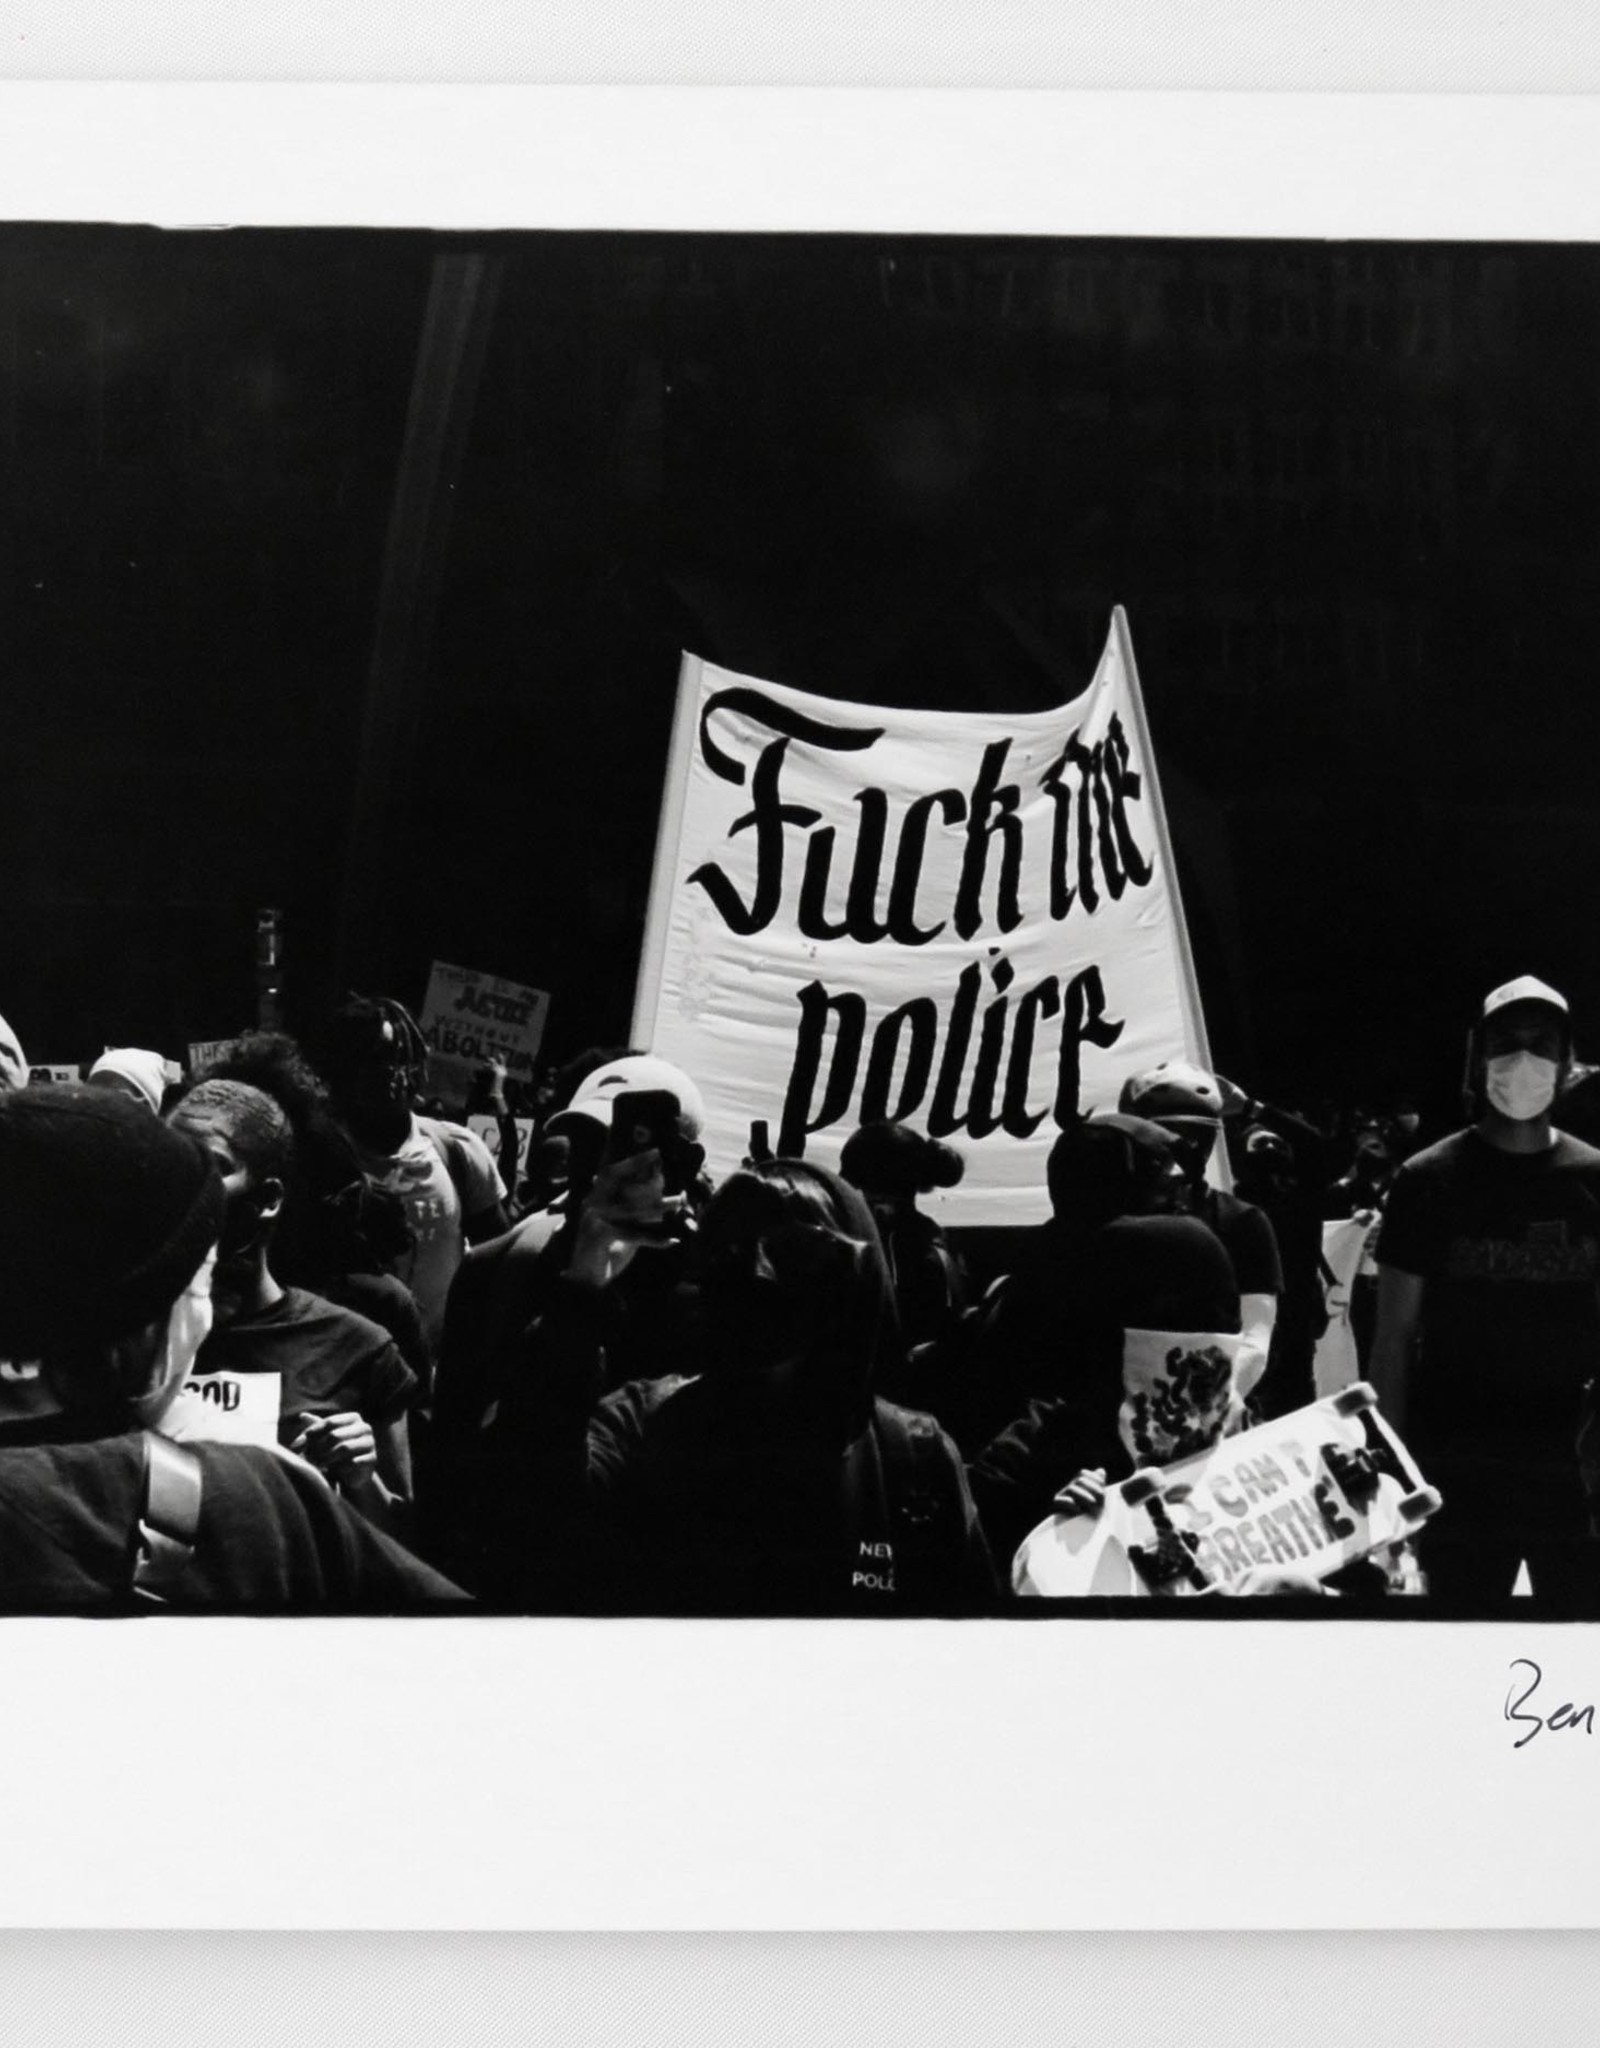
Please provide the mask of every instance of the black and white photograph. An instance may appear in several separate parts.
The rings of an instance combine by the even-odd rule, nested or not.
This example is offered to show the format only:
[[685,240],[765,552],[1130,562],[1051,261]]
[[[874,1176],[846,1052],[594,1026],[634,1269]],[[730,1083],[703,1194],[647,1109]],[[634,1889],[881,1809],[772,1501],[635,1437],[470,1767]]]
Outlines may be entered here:
[[[998,2023],[1020,1932],[1105,1936],[1192,2031],[1206,2005],[1200,1929],[1387,1930],[1397,1968],[1428,1929],[1573,1927],[1594,1916],[1582,1787],[1599,1693],[1592,1615],[1594,981],[1583,946],[1596,258],[1591,126],[1581,102],[1108,94],[164,87],[0,91],[0,443],[6,454],[7,749],[0,1418],[10,1926],[134,1929],[340,1929],[364,2025],[401,2009],[378,1949],[477,1940],[479,2018],[523,2023],[494,1931],[790,1934],[928,1936],[869,1991],[867,1947],[833,1984],[868,2031],[986,2004],[959,1930],[989,1930]],[[583,1987],[627,1964],[576,1948]]]
[[4,1080],[0,1109],[0,1602],[8,1610],[754,1617],[1569,1619],[1600,1615],[1600,987],[1582,906],[1600,846],[1600,582],[1600,254],[1541,242],[153,227],[16,223],[0,228],[0,445],[5,449]]

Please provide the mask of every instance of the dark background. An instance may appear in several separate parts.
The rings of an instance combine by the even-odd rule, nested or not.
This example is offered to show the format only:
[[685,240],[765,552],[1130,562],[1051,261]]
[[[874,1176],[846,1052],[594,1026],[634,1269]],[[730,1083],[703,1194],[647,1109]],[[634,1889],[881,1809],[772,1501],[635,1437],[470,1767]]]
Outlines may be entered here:
[[289,1021],[301,1025],[349,985],[419,1000],[434,956],[551,989],[550,1054],[626,1036],[680,651],[839,697],[944,707],[1044,708],[1085,685],[1116,601],[1127,607],[1166,791],[1217,1063],[1256,1090],[1307,1103],[1412,1091],[1449,1115],[1467,1016],[1494,981],[1538,971],[1600,1018],[1587,921],[1600,830],[1591,790],[1600,726],[1600,259],[1590,248],[530,234],[500,236],[16,227],[0,230],[1,1005],[36,1062],[226,1035],[252,1021],[254,911],[283,908]]

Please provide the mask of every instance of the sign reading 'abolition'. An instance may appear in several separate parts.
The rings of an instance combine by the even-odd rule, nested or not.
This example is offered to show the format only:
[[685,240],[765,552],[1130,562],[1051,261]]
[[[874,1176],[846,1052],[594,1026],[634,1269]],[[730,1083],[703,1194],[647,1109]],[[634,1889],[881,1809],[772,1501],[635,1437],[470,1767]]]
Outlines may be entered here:
[[450,1100],[466,1101],[477,1069],[491,1061],[501,1061],[513,1077],[530,1085],[550,1002],[549,993],[466,968],[434,961],[419,1024],[430,1049],[429,1084]]
[[897,711],[838,702],[685,659],[634,1023],[634,1041],[686,1067],[706,1095],[708,1157],[714,1173],[736,1166],[759,1119],[781,1152],[830,1160],[858,1123],[902,1118],[956,1144],[968,1158],[964,1183],[939,1201],[948,1221],[1001,1224],[1033,1221],[1046,1212],[1045,1160],[1056,1134],[1081,1110],[1112,1107],[1124,1077],[1164,1058],[1207,1054],[1125,619],[1119,610],[1090,689],[1055,712],[1006,716]]

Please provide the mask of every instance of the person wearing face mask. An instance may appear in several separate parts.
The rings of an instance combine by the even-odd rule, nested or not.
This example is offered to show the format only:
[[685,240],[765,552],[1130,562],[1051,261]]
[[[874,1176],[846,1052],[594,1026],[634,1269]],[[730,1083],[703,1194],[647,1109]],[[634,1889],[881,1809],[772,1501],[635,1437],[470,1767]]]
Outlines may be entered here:
[[116,1092],[73,1084],[41,1086],[0,1096],[0,1352],[37,1361],[57,1401],[52,1412],[0,1429],[0,1606],[11,1612],[120,1611],[154,1599],[179,1608],[387,1610],[461,1598],[456,1588],[361,1520],[307,1463],[276,1450],[241,1444],[173,1444],[160,1434],[188,1380],[213,1315],[212,1284],[227,1199],[207,1148]]
[[[1118,1107],[1123,1113],[1155,1121],[1173,1137],[1183,1178],[1183,1209],[1207,1225],[1220,1239],[1233,1265],[1241,1296],[1240,1385],[1247,1397],[1255,1391],[1267,1373],[1284,1280],[1280,1250],[1272,1223],[1260,1207],[1235,1192],[1213,1184],[1207,1176],[1226,1119],[1267,1113],[1233,1084],[1189,1062],[1173,1060],[1129,1078],[1122,1090]],[[1298,1137],[1280,1129],[1296,1150]]]
[[[206,1147],[223,1175],[227,1204],[212,1289],[214,1326],[201,1348],[183,1409],[184,1435],[232,1431],[250,1393],[276,1394],[261,1419],[267,1442],[275,1438],[317,1467],[369,1520],[404,1541],[410,1536],[412,1486],[408,1418],[418,1384],[387,1332],[366,1318],[303,1288],[280,1285],[269,1262],[274,1233],[293,1168],[294,1138],[286,1113],[270,1096],[246,1083],[218,1078],[199,1082],[169,1111],[168,1122]],[[231,1388],[238,1389],[238,1407],[225,1406]]]
[[1573,1054],[1566,998],[1537,978],[1523,975],[1488,994],[1469,1040],[1467,1081],[1474,1122],[1405,1161],[1393,1178],[1377,1243],[1378,1305],[1369,1371],[1388,1415],[1445,1501],[1422,1535],[1420,1552],[1430,1594],[1456,1608],[1481,1611],[1508,1596],[1525,1561],[1534,1595],[1562,1613],[1600,1613],[1600,1546],[1590,1534],[1576,1447],[1585,1388],[1600,1365],[1600,1152],[1553,1127],[1552,1106]]
[[605,1382],[600,1340],[605,1294],[635,1260],[653,1256],[663,1199],[659,1157],[646,1152],[604,1165],[582,1206],[570,1262],[545,1311],[528,1330],[522,1369],[506,1389],[493,1427],[509,1477],[503,1500],[523,1512],[520,1528],[504,1525],[501,1555],[513,1573],[499,1590],[509,1604],[578,1606],[588,1611],[715,1615],[869,1615],[986,1612],[999,1596],[957,1450],[933,1421],[875,1396],[874,1376],[898,1344],[892,1289],[872,1213],[856,1190],[810,1161],[766,1160],[733,1173],[706,1204],[696,1239],[701,1327],[697,1372],[632,1383],[596,1400]]

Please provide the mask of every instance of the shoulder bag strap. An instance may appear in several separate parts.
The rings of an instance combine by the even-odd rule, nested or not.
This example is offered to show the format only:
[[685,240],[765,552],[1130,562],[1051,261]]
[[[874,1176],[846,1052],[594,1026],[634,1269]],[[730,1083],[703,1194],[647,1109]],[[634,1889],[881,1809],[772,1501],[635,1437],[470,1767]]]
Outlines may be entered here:
[[192,1558],[199,1527],[204,1475],[199,1458],[190,1450],[150,1430],[143,1433],[143,1471],[142,1504],[133,1574],[134,1596],[156,1603],[163,1603],[179,1583]]

